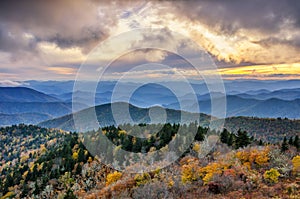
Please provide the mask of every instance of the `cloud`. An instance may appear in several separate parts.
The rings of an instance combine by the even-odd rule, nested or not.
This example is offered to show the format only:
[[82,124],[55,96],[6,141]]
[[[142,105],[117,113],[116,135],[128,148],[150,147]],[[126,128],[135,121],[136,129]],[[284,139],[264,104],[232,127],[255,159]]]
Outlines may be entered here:
[[213,28],[218,32],[221,32],[225,34],[233,34],[241,28],[259,30],[268,34],[280,31],[282,27],[286,26],[298,28],[300,27],[300,14],[299,12],[300,4],[298,0],[288,0],[284,1],[278,0],[251,0],[245,1],[233,0],[229,1],[219,0],[210,0],[194,1],[196,0],[184,1],[167,1],[168,4],[174,4],[168,8],[172,9],[173,8],[177,15],[180,15],[194,21],[200,21]]
[[[61,0],[43,1],[27,0],[21,1],[14,0],[10,1],[0,1],[0,50],[16,53],[23,51],[30,51],[34,50],[38,42],[47,42],[54,43],[61,48],[80,47],[83,51],[87,52],[98,42],[109,36],[110,29],[115,26],[118,20],[118,13],[122,7],[118,7],[113,3],[102,1],[95,1],[91,0],[83,1]],[[31,36],[30,38],[26,37],[26,34]]]
[[[184,29],[189,30],[191,37],[199,42],[203,47],[220,60],[239,63],[244,62],[251,62],[260,64],[273,62],[278,63],[291,63],[300,61],[299,54],[300,50],[299,46],[300,18],[300,2],[296,0],[289,0],[285,1],[277,0],[256,0],[242,1],[234,0],[230,1],[216,0],[211,0],[195,1],[192,0],[188,1],[163,1],[165,9],[159,9],[160,19],[166,17],[170,20],[176,21],[175,26],[179,23],[185,24]],[[171,18],[170,13],[173,15]]]
[[54,72],[58,74],[67,75],[75,75],[76,71],[77,70],[73,68],[63,67],[48,67],[45,69],[53,72]]
[[[27,0],[20,1],[13,0],[9,1],[0,1],[0,62],[1,78],[6,74],[13,78],[21,78],[27,73],[28,77],[50,78],[49,72],[52,78],[63,78],[64,73],[68,79],[75,72],[68,68],[77,69],[86,58],[89,52],[100,42],[121,32],[146,27],[159,27],[164,29],[157,35],[143,35],[137,42],[133,42],[131,46],[139,46],[141,42],[155,42],[176,50],[180,48],[188,52],[188,45],[183,41],[176,43],[174,38],[170,32],[174,31],[189,37],[196,42],[210,54],[220,68],[240,68],[245,71],[248,66],[261,65],[268,69],[269,73],[276,74],[272,65],[277,64],[278,74],[284,74],[289,70],[280,64],[300,63],[300,0],[252,0],[242,1],[236,0],[226,1],[222,0],[182,1],[149,1],[143,2],[130,0],[126,1],[110,1],[88,0],[84,1],[62,0],[43,1]],[[118,67],[113,67],[112,72],[126,71],[131,65],[149,62],[159,62],[172,65],[186,70],[189,66],[181,59],[162,51],[146,50],[133,53],[120,58],[118,62]],[[125,48],[120,41],[105,52],[103,58],[110,59],[114,52]],[[255,73],[259,75],[264,71],[255,69]],[[99,66],[99,60],[95,60],[95,63]]]
[[15,87],[23,85],[23,83],[22,82],[7,80],[0,80],[0,86],[3,87]]

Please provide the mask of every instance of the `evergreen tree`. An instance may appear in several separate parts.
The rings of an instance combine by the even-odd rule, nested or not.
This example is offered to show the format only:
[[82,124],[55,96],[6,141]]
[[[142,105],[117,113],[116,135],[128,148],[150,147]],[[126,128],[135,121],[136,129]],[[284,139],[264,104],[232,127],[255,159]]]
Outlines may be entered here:
[[283,152],[287,151],[289,147],[287,141],[287,140],[285,136],[282,144],[281,147],[281,152]]
[[126,136],[126,139],[125,137],[123,143],[122,148],[127,151],[131,151],[132,149],[132,142],[129,136]]
[[205,132],[205,129],[200,126],[199,126],[197,130],[197,132],[195,138],[196,141],[203,141],[205,137],[204,138],[205,134],[204,136]]
[[3,187],[7,188],[10,187],[14,185],[14,180],[9,172],[6,176],[5,186]]
[[220,139],[222,143],[228,144],[230,133],[226,130],[228,129],[223,129],[223,130],[220,135]]
[[293,137],[290,137],[288,144],[291,145],[293,145],[294,144]]
[[[132,152],[139,153],[137,152],[141,152],[142,144],[142,143],[141,139],[137,139],[139,138],[135,139],[135,142],[136,143],[132,144]],[[150,137],[153,138],[153,136]],[[154,144],[154,141],[153,142]]]
[[296,135],[294,141],[293,145],[298,149],[300,148],[299,137],[300,136]]
[[79,149],[78,156],[78,162],[85,162],[85,157],[83,147]]
[[40,191],[37,181],[35,181],[35,188],[33,192],[34,195],[38,195]]
[[27,183],[24,183],[23,185],[23,189],[21,195],[22,198],[27,196],[29,191],[29,187],[28,187]]
[[229,138],[227,144],[228,146],[232,146],[234,142],[234,136],[235,138],[234,134],[230,133]]
[[250,140],[249,136],[248,136],[246,131],[242,131],[239,129],[237,133],[235,144],[236,149],[237,149],[241,147],[245,147],[251,143]]

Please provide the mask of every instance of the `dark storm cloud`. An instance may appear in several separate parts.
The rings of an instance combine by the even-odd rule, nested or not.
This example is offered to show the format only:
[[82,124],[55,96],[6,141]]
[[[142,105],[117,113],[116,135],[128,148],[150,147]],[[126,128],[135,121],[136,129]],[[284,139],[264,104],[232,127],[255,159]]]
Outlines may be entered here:
[[[72,47],[79,47],[84,50],[88,50],[95,45],[96,42],[107,37],[109,28],[115,25],[117,18],[116,14],[117,10],[113,6],[108,3],[92,1],[53,0],[49,1],[23,0],[24,1],[11,0],[13,1],[0,1],[0,50],[10,52],[18,52],[22,50],[27,50],[34,49],[36,42],[45,41],[55,43],[61,48]],[[32,36],[32,38],[28,38],[24,33]]]
[[2,25],[0,22],[0,50],[8,52],[19,52],[23,50],[26,51],[31,51],[35,49],[36,47],[37,42],[36,39],[32,38],[24,38],[24,37],[23,33],[18,30],[13,31],[13,33],[10,29],[10,26],[2,23]]
[[297,37],[295,37],[291,39],[282,38],[270,37],[266,39],[264,39],[257,41],[252,42],[255,43],[256,43],[266,47],[271,47],[273,45],[287,45],[295,47],[300,49],[300,31],[298,36],[297,34]]
[[171,1],[167,2],[173,5],[178,14],[193,20],[203,22],[208,25],[213,27],[218,31],[222,31],[222,33],[232,34],[241,28],[250,29],[257,29],[269,33],[276,32],[283,28],[289,28],[284,26],[285,24],[295,28],[300,28],[300,0],[250,0],[246,1],[236,0],[230,0],[226,1],[222,0],[203,0],[201,1]]

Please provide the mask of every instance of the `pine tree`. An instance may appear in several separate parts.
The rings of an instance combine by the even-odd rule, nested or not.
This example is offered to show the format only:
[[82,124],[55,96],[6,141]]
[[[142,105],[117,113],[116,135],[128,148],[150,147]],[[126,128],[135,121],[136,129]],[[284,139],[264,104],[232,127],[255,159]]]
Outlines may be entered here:
[[83,147],[81,148],[80,149],[78,153],[78,162],[85,162],[85,157]]
[[133,140],[128,137],[130,136],[128,136],[124,139],[122,148],[127,151],[131,151],[132,149],[132,141],[130,140]]
[[294,141],[293,145],[298,149],[300,148],[299,137],[300,136],[296,135]]
[[203,141],[205,137],[204,138],[205,130],[205,129],[200,126],[199,126],[197,130],[197,132],[195,138],[196,141]]
[[232,146],[234,142],[234,137],[235,137],[233,133],[230,133],[230,134],[227,145],[230,146]]
[[235,144],[236,149],[240,148],[241,147],[245,147],[251,143],[250,140],[249,136],[248,136],[246,131],[241,131],[239,128],[236,139]]
[[229,135],[230,136],[228,131],[226,130],[228,129],[223,129],[223,130],[220,135],[220,139],[222,143],[228,144],[229,139]]
[[37,181],[35,181],[35,188],[33,192],[34,195],[38,195],[40,191]]
[[294,144],[293,137],[290,137],[288,144],[291,145],[293,145]]
[[283,152],[287,151],[289,147],[287,141],[287,140],[285,136],[282,144],[281,147],[281,152]]
[[21,195],[22,198],[27,196],[28,192],[29,192],[29,188],[27,184],[28,183],[24,183],[23,185],[23,189]]

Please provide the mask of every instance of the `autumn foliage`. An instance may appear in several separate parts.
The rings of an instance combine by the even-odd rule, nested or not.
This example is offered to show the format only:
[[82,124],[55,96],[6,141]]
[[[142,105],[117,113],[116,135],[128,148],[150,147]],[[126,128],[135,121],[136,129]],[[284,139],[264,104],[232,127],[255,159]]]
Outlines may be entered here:
[[109,185],[117,181],[122,177],[122,173],[117,171],[114,171],[114,172],[107,175],[106,181],[106,185]]

